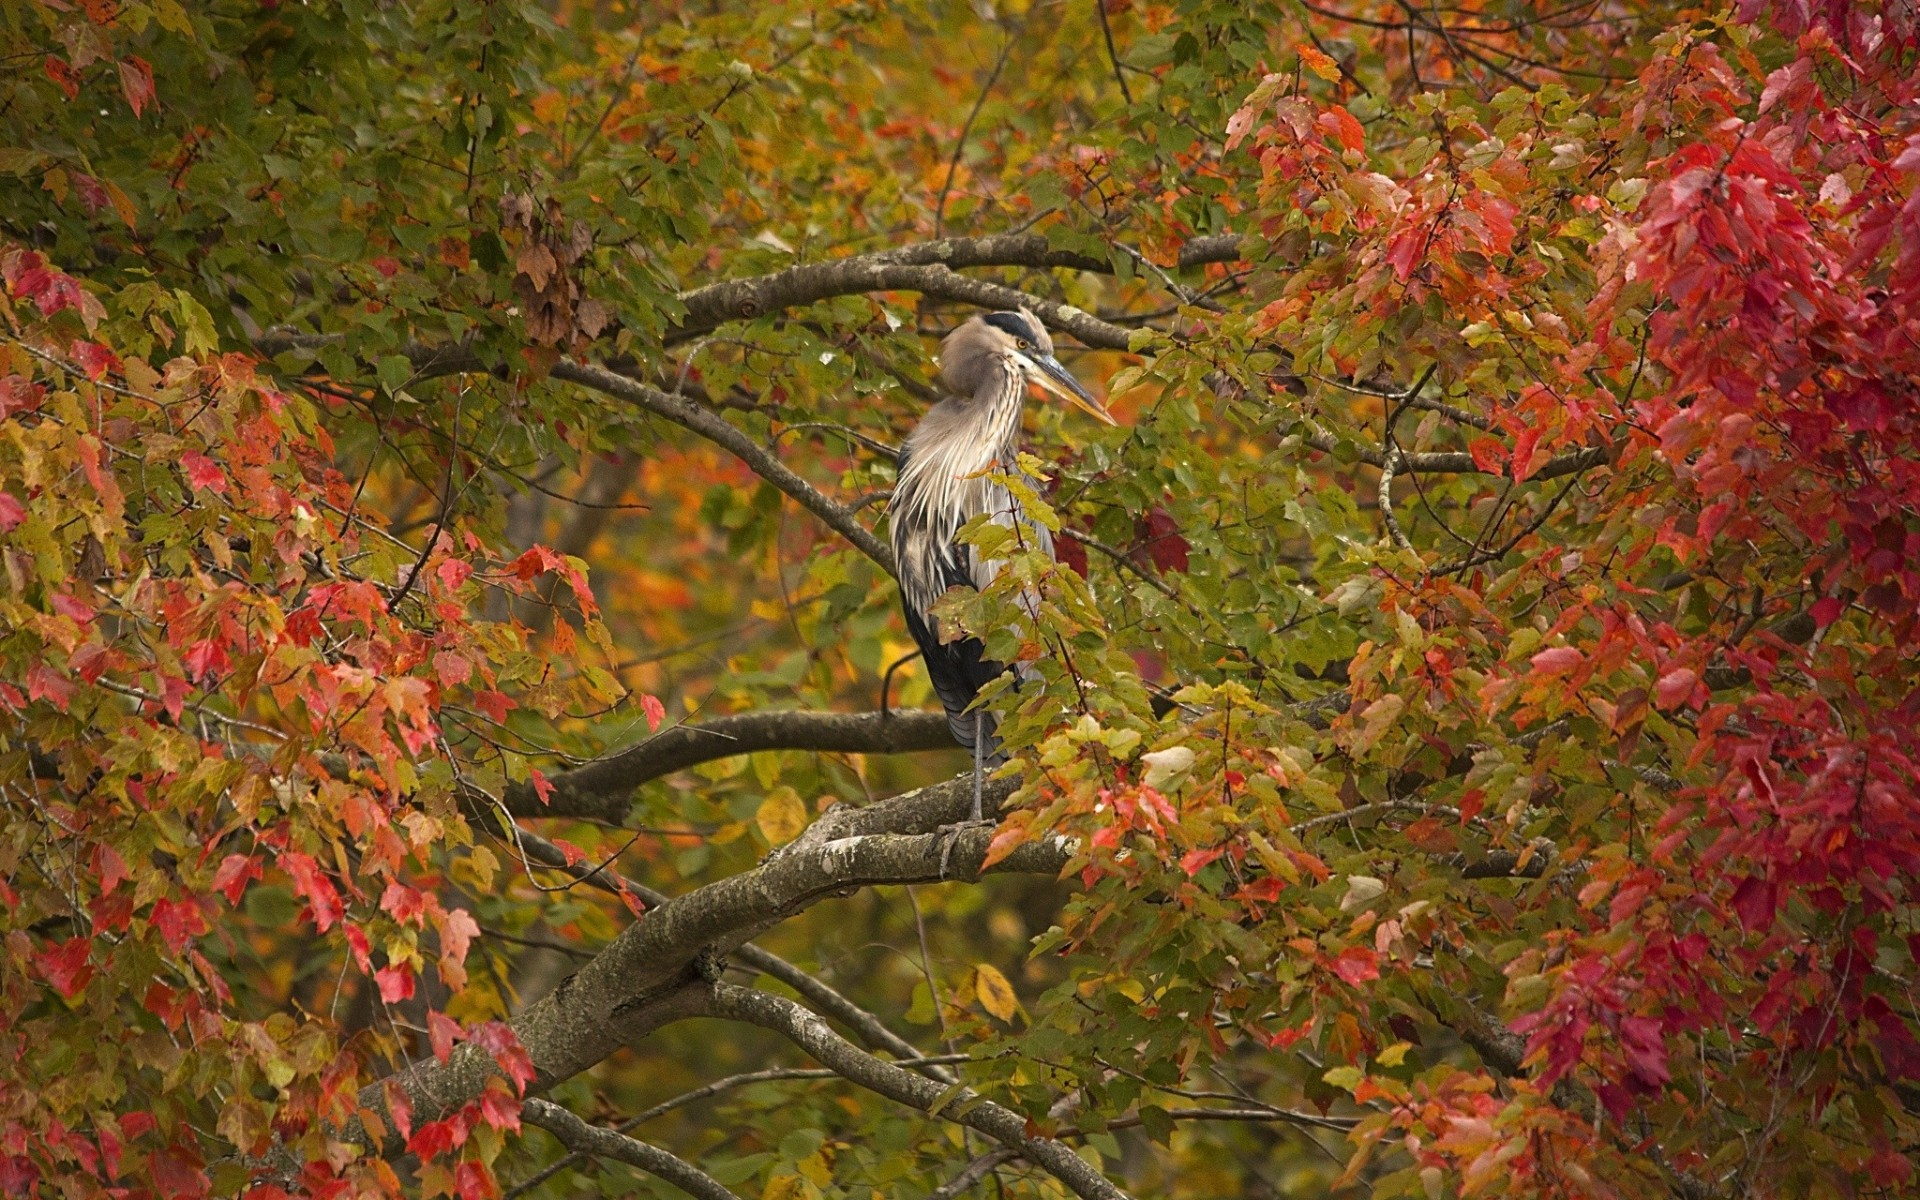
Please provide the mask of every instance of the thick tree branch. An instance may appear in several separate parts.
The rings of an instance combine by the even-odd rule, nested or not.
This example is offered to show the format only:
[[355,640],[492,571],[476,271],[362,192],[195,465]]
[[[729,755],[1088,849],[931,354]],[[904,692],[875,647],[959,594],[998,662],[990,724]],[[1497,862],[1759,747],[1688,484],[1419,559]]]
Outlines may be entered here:
[[[665,901],[620,934],[591,961],[510,1023],[536,1068],[530,1091],[539,1092],[601,1061],[623,1045],[688,1014],[689,996],[703,987],[695,978],[695,958],[731,953],[748,940],[827,897],[875,885],[943,881],[973,882],[981,878],[992,829],[977,826],[948,835],[918,831],[949,823],[970,806],[970,780],[964,777],[868,807],[878,815],[864,819],[856,815],[835,824],[862,832],[801,838],[756,868]],[[396,1076],[418,1120],[450,1111],[477,1096],[497,1067],[485,1049],[465,1044],[445,1063],[423,1061]],[[1056,874],[1067,864],[1071,847],[1060,839],[1025,844],[993,866],[992,871]],[[363,1090],[361,1106],[384,1112],[384,1083]],[[901,832],[865,831],[890,820]],[[991,800],[997,805],[1007,786],[1002,780]]]
[[1054,1176],[1084,1200],[1125,1200],[1125,1194],[1066,1146],[1052,1139],[1027,1136],[1025,1117],[966,1088],[951,1089],[866,1054],[831,1030],[822,1020],[798,1004],[767,993],[722,984],[715,986],[707,996],[706,1014],[754,1024],[778,1032],[823,1064],[856,1084],[928,1114],[956,1121],[988,1136]]
[[[969,279],[954,272],[971,267],[1014,266],[1038,269],[1061,268],[1111,274],[1110,260],[1053,248],[1042,234],[1016,234],[968,238],[949,238],[792,268],[765,275],[722,282],[680,293],[687,314],[667,336],[669,345],[699,336],[729,321],[748,319],[837,296],[874,291],[915,291],[945,299],[998,308],[1028,307],[1049,324],[1072,334],[1086,345],[1112,349],[1127,348],[1127,331],[1073,308],[1042,300],[1011,288]],[[1177,266],[1182,269],[1238,259],[1240,240],[1235,234],[1196,238],[1181,248]]]
[[529,1099],[522,1104],[522,1120],[546,1130],[571,1151],[624,1162],[653,1174],[699,1200],[742,1200],[739,1196],[693,1165],[664,1150],[621,1133],[589,1124],[564,1107],[539,1099]]
[[618,823],[625,820],[632,791],[641,784],[703,762],[766,750],[803,750],[840,753],[885,754],[952,748],[954,744],[944,713],[908,710],[879,713],[841,713],[792,710],[749,712],[666,729],[636,745],[581,767],[546,777],[552,788],[544,804],[530,783],[511,784],[502,799],[514,816],[586,818]]
[[[748,943],[735,948],[732,956],[742,964],[789,986],[821,1012],[855,1031],[869,1047],[887,1050],[903,1060],[921,1060],[924,1052],[889,1029],[879,1017],[815,976],[763,947]],[[503,830],[497,812],[488,807],[477,807],[473,813],[498,836],[512,840],[529,861],[560,872],[590,886],[619,896],[623,890],[641,898],[652,909],[669,903],[670,897],[644,884],[603,867],[570,861],[559,846],[524,829]],[[954,1074],[939,1062],[923,1062],[913,1068],[944,1082],[954,1082]]]

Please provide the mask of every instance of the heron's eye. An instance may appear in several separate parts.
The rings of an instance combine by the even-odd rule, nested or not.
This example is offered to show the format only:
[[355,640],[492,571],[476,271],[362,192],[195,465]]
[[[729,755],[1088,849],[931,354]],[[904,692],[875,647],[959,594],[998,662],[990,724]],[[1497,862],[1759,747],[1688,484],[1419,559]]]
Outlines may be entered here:
[[1030,342],[1026,339],[1022,338],[1016,338],[1016,345],[1018,349],[1026,350],[1031,348]]

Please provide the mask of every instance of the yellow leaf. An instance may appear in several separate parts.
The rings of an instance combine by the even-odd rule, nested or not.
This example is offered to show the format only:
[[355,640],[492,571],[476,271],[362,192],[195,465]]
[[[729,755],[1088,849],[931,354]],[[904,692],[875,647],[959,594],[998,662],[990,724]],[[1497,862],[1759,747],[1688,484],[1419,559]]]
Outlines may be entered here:
[[1406,1055],[1411,1048],[1411,1042],[1400,1041],[1380,1051],[1376,1058],[1376,1062],[1382,1066],[1391,1067],[1398,1067],[1404,1060]]
[[1003,1021],[1010,1022],[1018,1009],[1018,1000],[1008,980],[998,969],[989,964],[981,963],[975,967],[975,993],[982,1006],[992,1015]]
[[798,1200],[806,1195],[807,1189],[804,1181],[797,1175],[776,1175],[768,1181],[762,1193],[762,1200]]
[[1340,68],[1335,60],[1312,45],[1301,43],[1296,45],[1296,50],[1303,65],[1321,78],[1330,82],[1338,81],[1340,77]]
[[769,793],[756,811],[756,822],[770,845],[782,845],[794,839],[806,828],[808,821],[805,805],[793,787],[782,786]]

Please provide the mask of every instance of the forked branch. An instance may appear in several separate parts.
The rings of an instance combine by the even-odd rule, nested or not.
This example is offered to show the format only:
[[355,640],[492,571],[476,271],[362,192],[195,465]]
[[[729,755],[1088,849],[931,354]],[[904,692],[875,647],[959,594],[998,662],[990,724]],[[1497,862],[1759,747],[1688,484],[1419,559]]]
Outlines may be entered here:
[[949,1088],[867,1054],[840,1037],[819,1018],[796,1003],[771,994],[719,983],[706,995],[705,1013],[757,1025],[781,1034],[818,1061],[855,1084],[926,1113],[957,1122],[990,1137],[1059,1180],[1083,1200],[1127,1200],[1124,1193],[1070,1149],[1055,1139],[1028,1136],[1026,1117],[965,1088]]

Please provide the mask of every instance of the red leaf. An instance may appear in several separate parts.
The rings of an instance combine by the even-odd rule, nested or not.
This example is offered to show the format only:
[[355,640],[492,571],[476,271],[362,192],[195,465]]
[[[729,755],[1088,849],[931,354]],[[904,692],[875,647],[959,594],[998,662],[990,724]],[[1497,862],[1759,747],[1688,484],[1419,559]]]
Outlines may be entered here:
[[1580,665],[1584,657],[1579,649],[1572,647],[1557,647],[1535,653],[1530,660],[1535,676],[1551,676],[1568,673]]
[[1541,429],[1530,425],[1521,431],[1517,437],[1510,456],[1511,477],[1518,482],[1524,482],[1532,473],[1532,461],[1535,449],[1541,436]]
[[552,783],[548,781],[542,772],[536,768],[530,770],[530,781],[541,804],[545,806],[550,805],[550,798],[554,789]]
[[481,689],[473,692],[473,702],[487,716],[496,723],[504,722],[510,709],[518,707],[517,703],[502,693],[489,689]]
[[448,908],[439,924],[444,958],[459,963],[464,961],[472,941],[480,932],[480,928],[470,913],[463,908]]
[[388,1113],[397,1131],[403,1138],[410,1136],[412,1128],[411,1102],[404,1088],[396,1079],[388,1078],[383,1089]]
[[85,937],[74,937],[55,949],[36,954],[34,960],[41,973],[64,998],[72,999],[86,987],[93,974],[90,958],[91,941]]
[[657,732],[666,717],[665,707],[658,697],[651,694],[643,694],[641,698],[641,707],[649,728],[649,732]]
[[17,498],[8,492],[0,491],[0,533],[10,532],[25,520],[26,511]]
[[137,117],[143,114],[144,110],[156,97],[152,68],[146,61],[136,56],[129,56],[118,63],[119,75],[124,96]]
[[102,893],[111,892],[121,882],[131,877],[130,872],[122,856],[111,846],[103,843],[96,846],[93,855],[93,869]]
[[74,691],[73,684],[44,664],[36,664],[27,671],[28,695],[31,700],[47,699],[62,711],[66,711]]
[[435,571],[445,588],[449,591],[457,590],[472,574],[472,565],[462,560],[449,558],[443,560],[436,566]]
[[1071,535],[1063,532],[1055,537],[1054,548],[1055,558],[1084,578],[1089,576],[1089,564],[1085,546]]
[[1197,875],[1204,867],[1220,857],[1225,852],[1221,846],[1210,848],[1198,848],[1188,851],[1180,860],[1181,868],[1191,877]]
[[55,591],[52,596],[52,604],[56,613],[69,618],[84,626],[90,624],[96,615],[95,610],[65,592]]
[[410,998],[414,993],[414,973],[409,965],[403,963],[383,967],[374,973],[383,1002],[391,1004]]
[[147,1177],[161,1195],[172,1200],[183,1200],[208,1195],[211,1183],[203,1170],[203,1162],[191,1147],[169,1146],[150,1154],[147,1163]]
[[1468,449],[1475,466],[1481,471],[1488,474],[1501,475],[1504,461],[1509,457],[1503,443],[1495,438],[1482,436],[1469,443]]
[[560,569],[564,564],[564,559],[554,551],[545,546],[535,545],[509,564],[508,569],[514,576],[522,580],[530,580],[547,571]]
[[456,1148],[464,1143],[468,1132],[465,1124],[456,1117],[423,1124],[407,1139],[406,1150],[424,1159],[431,1159]]
[[76,99],[79,88],[79,75],[67,62],[53,55],[47,55],[42,66],[47,77],[57,85],[69,100]]
[[225,857],[217,871],[212,884],[214,890],[225,894],[231,904],[238,904],[249,880],[260,878],[263,873],[260,864],[250,857],[234,854]]
[[1681,667],[1669,671],[1661,676],[1656,686],[1655,698],[1658,706],[1664,709],[1672,709],[1688,701],[1693,694],[1698,683],[1698,674],[1691,668]]
[[1730,904],[1748,930],[1758,932],[1772,926],[1775,910],[1775,889],[1769,882],[1757,877],[1749,877],[1741,882],[1730,899]]
[[1652,1017],[1626,1017],[1621,1022],[1621,1043],[1632,1072],[1638,1082],[1649,1087],[1659,1087],[1669,1080],[1666,1050],[1660,1022]]
[[468,1040],[486,1050],[495,1060],[504,1075],[522,1091],[535,1077],[536,1073],[530,1056],[510,1027],[501,1022],[493,1021],[476,1026],[469,1030]]
[[299,852],[290,852],[282,856],[281,864],[295,884],[296,892],[307,900],[311,918],[320,932],[325,932],[345,913],[338,892],[310,856]]
[[425,898],[422,892],[397,880],[393,880],[385,887],[379,902],[379,907],[397,922],[419,927],[426,912]]
[[225,649],[211,639],[202,639],[191,645],[183,656],[183,661],[189,680],[202,681],[215,672],[224,672],[230,665]]
[[448,1062],[454,1043],[462,1037],[461,1027],[455,1020],[438,1011],[429,1011],[427,1020],[431,1046],[436,1059],[443,1064]]
[[1353,946],[1343,951],[1333,962],[1333,969],[1340,978],[1349,984],[1356,987],[1366,982],[1380,978],[1375,951],[1363,946]]
[[446,686],[455,686],[466,682],[473,675],[473,667],[471,661],[461,655],[449,650],[436,651],[433,657],[433,665],[439,681]]
[[183,951],[191,939],[205,933],[209,926],[197,902],[191,899],[177,900],[162,898],[155,903],[150,920],[152,927],[159,932],[171,950],[177,954]]
[[181,455],[181,465],[191,486],[197,489],[221,493],[227,492],[228,484],[224,471],[211,458],[194,451],[187,451]]
[[489,1081],[479,1100],[479,1115],[490,1127],[517,1132],[520,1128],[521,1103],[502,1082]]
[[76,340],[71,347],[72,358],[92,380],[98,381],[110,372],[120,372],[122,363],[113,352],[104,346],[86,340]]
[[1185,572],[1188,568],[1190,547],[1186,540],[1180,536],[1177,523],[1164,509],[1156,507],[1136,523],[1136,536],[1145,542],[1144,547],[1150,559],[1159,570]]
[[[468,1160],[460,1163],[455,1172],[455,1187],[460,1200],[494,1200],[499,1194],[493,1175],[484,1163]],[[512,1128],[518,1129],[518,1105],[514,1109],[514,1120]]]
[[1823,629],[1835,622],[1843,613],[1846,607],[1845,602],[1838,597],[1829,596],[1821,599],[1812,606],[1811,615],[1819,629]]

